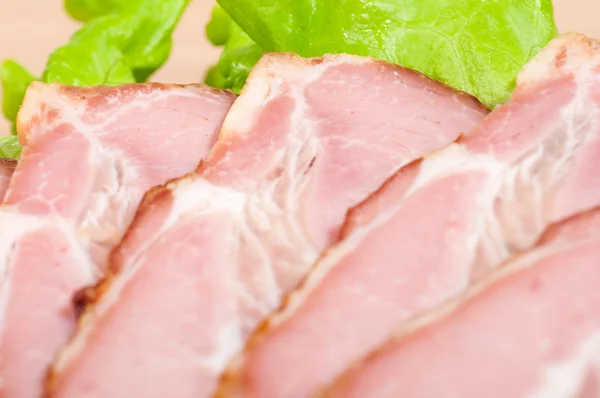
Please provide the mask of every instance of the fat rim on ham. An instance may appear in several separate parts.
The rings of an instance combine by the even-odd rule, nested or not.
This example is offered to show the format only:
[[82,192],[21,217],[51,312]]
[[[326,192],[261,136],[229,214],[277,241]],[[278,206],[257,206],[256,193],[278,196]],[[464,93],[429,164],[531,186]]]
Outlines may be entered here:
[[258,321],[279,304],[282,294],[295,286],[322,250],[337,239],[347,209],[364,199],[403,165],[471,131],[488,112],[474,99],[409,70],[372,59],[343,55],[306,59],[287,54],[267,54],[255,67],[242,93],[227,116],[218,143],[196,174],[190,175],[152,192],[141,206],[139,214],[120,247],[114,252],[111,273],[89,297],[92,301],[80,321],[77,335],[61,353],[48,379],[47,397],[171,397],[176,398],[209,396],[228,360],[237,352]]
[[554,39],[520,74],[517,87],[510,101],[494,110],[472,134],[441,150],[405,167],[376,193],[349,213],[345,229],[348,235],[323,256],[300,288],[289,296],[285,306],[266,320],[251,338],[244,353],[232,361],[222,381],[218,397],[299,398],[309,396],[321,386],[331,381],[350,364],[380,344],[397,324],[460,293],[474,280],[496,268],[511,256],[533,246],[549,225],[600,204],[600,182],[597,171],[600,161],[600,45],[581,35],[568,34]]

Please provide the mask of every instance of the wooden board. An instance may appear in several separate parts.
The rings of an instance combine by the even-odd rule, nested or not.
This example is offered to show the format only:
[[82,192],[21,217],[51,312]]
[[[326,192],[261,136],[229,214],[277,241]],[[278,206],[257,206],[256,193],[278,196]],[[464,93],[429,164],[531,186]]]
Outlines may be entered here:
[[[62,10],[62,0],[0,0],[0,59],[11,57],[20,61],[36,74],[41,73],[50,52],[66,42],[79,25],[71,20]],[[193,0],[185,14],[175,33],[174,48],[169,62],[152,79],[158,81],[183,83],[201,80],[207,67],[216,60],[219,52],[206,41],[204,31],[214,0]],[[562,32],[575,31],[585,33],[593,37],[600,38],[600,26],[597,22],[597,17],[600,13],[600,0],[554,0],[557,24]],[[8,133],[7,123],[0,116],[0,136]]]

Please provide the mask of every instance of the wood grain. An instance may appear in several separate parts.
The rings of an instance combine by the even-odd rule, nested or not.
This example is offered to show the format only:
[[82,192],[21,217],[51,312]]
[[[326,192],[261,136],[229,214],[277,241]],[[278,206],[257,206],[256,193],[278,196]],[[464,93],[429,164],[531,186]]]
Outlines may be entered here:
[[[66,42],[79,25],[71,20],[62,10],[62,0],[0,0],[0,59],[11,57],[19,60],[36,74],[40,74],[51,51]],[[204,36],[204,27],[209,17],[214,0],[194,0],[186,11],[175,33],[174,47],[170,61],[152,78],[157,81],[184,83],[201,80],[207,67],[216,60],[219,52],[208,43]],[[562,32],[577,31],[600,39],[600,27],[595,16],[600,15],[600,0],[554,0],[557,24]],[[9,131],[6,123],[0,116],[0,136],[5,134]]]

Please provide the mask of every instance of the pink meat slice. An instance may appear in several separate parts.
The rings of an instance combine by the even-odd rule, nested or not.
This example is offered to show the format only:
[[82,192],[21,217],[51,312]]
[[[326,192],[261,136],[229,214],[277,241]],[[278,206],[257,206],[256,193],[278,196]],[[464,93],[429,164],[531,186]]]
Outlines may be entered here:
[[320,396],[352,398],[425,398],[454,397],[525,398],[529,397],[552,398],[572,397],[577,398],[596,397],[600,395],[598,359],[600,355],[600,212],[587,213],[561,227],[539,247],[513,261],[492,277],[472,287],[464,296],[410,322],[395,332],[393,337],[372,354],[351,368]]
[[0,391],[1,398],[32,398],[41,396],[45,374],[56,352],[74,332],[76,323],[71,299],[75,291],[96,281],[106,268],[108,252],[120,241],[132,220],[145,191],[154,186],[193,170],[215,142],[222,122],[235,96],[200,85],[183,86],[154,84],[139,84],[110,87],[80,88],[32,83],[18,117],[19,137],[23,150],[0,213]]
[[24,148],[21,159],[14,175],[5,203],[17,206],[19,212],[39,216],[58,216],[75,225],[81,238],[92,253],[96,264],[103,273],[109,251],[118,243],[129,225],[145,192],[152,187],[192,171],[213,146],[223,120],[235,97],[230,93],[211,89],[203,85],[178,86],[155,83],[112,87],[79,88],[45,84],[36,82],[28,89],[26,99],[19,117],[20,140]]
[[9,186],[12,175],[17,165],[17,161],[12,159],[8,159],[2,158],[0,161],[0,199],[5,197],[7,191]]
[[600,83],[600,49],[597,43],[581,36],[567,35],[554,40],[520,75],[517,89],[509,102],[493,111],[473,133],[455,143],[404,168],[365,202],[350,212],[345,229],[347,236],[323,256],[300,288],[288,297],[287,304],[268,319],[251,337],[245,351],[232,362],[220,385],[220,397],[306,397],[335,378],[347,366],[381,343],[395,325],[461,292],[474,280],[498,266],[510,256],[534,245],[548,225],[600,204]]
[[242,347],[246,337],[263,317],[279,304],[282,294],[297,284],[321,251],[337,238],[347,209],[365,198],[402,166],[430,151],[439,149],[478,124],[487,112],[474,98],[456,92],[413,71],[365,58],[342,55],[307,60],[287,54],[268,54],[259,62],[225,121],[218,143],[196,174],[171,183],[148,197],[122,245],[114,252],[112,274],[96,290],[97,295],[81,319],[77,335],[62,352],[49,378],[47,397],[206,397],[214,390],[218,376],[230,358]]

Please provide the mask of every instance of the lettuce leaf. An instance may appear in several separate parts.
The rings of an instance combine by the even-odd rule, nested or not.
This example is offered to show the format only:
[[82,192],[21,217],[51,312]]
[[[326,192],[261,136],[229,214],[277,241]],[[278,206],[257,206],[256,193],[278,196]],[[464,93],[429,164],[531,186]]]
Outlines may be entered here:
[[215,66],[208,71],[205,79],[205,83],[218,88],[229,89],[234,92],[239,93],[244,85],[251,69],[258,61],[264,53],[263,49],[259,46],[217,5],[213,10],[211,19],[206,28],[207,37],[215,45],[223,45],[224,47],[218,62]]
[[218,0],[219,4],[263,50],[295,52],[307,57],[318,56],[328,53],[350,53],[378,58],[399,64],[422,72],[457,89],[471,93],[491,107],[506,101],[514,87],[516,75],[528,61],[557,34],[551,0],[287,0]]
[[11,135],[13,136],[8,136],[0,137],[0,157],[2,158],[19,159],[22,149],[19,144],[17,136]]
[[[130,6],[118,8],[119,13],[113,12],[102,15],[89,21],[74,35],[69,43],[52,53],[43,76],[43,81],[77,85],[117,84],[135,81],[139,82],[147,80],[152,73],[162,66],[168,57],[171,47],[171,37],[173,30],[189,0],[152,0],[124,2]],[[134,8],[131,4],[138,4]]]
[[222,46],[226,44],[229,39],[232,25],[234,24],[233,20],[225,12],[221,7],[215,6],[212,11],[210,20],[206,27],[206,33],[207,37],[212,44],[216,46]]
[[208,69],[205,75],[204,79],[204,83],[212,87],[220,89],[225,89],[226,81],[225,77],[221,73],[218,65],[214,65]]
[[[15,61],[10,59],[4,61],[0,67],[0,79],[3,89],[3,97],[2,106],[5,117],[9,120],[15,122],[20,105],[22,102],[27,88],[32,81],[37,79],[23,67]],[[12,124],[13,133],[16,133],[16,123]]]
[[64,5],[65,9],[70,16],[76,20],[83,22],[86,22],[94,18],[111,13],[120,13],[132,3],[136,6],[139,1],[127,0],[65,0]]
[[219,59],[218,65],[221,74],[224,78],[225,83],[223,88],[230,89],[238,94],[241,91],[252,68],[265,52],[246,34],[242,30],[238,25],[233,23],[230,36]]
[[[170,54],[173,30],[190,0],[66,0],[65,5],[69,13],[77,19],[88,22],[73,35],[69,43],[57,49],[50,55],[40,80],[48,83],[53,82],[80,86],[95,85],[111,85],[124,83],[145,81],[159,68],[164,64]],[[13,60],[3,62],[0,72],[3,89],[3,111],[8,120],[14,123],[27,86],[34,78]]]

